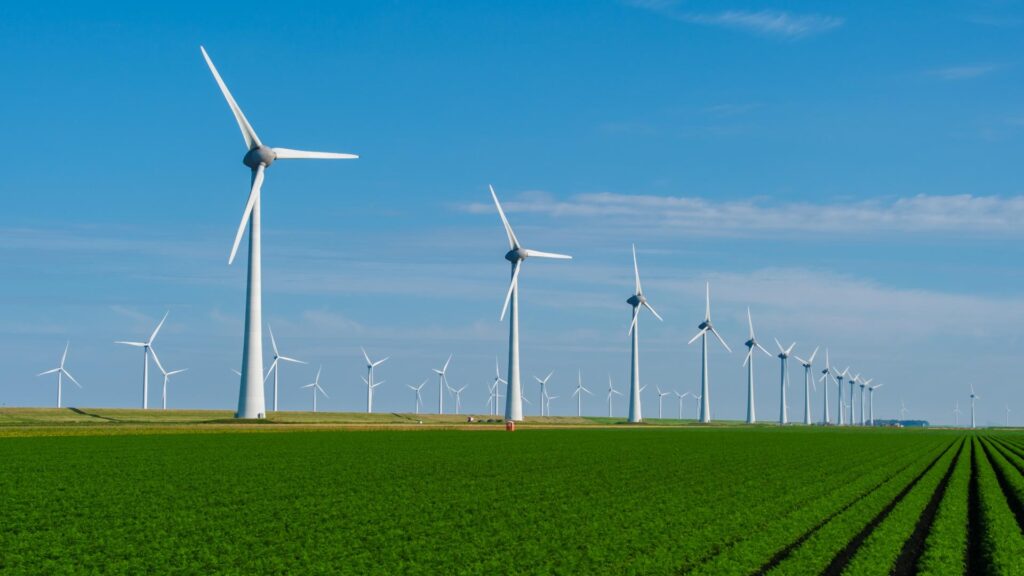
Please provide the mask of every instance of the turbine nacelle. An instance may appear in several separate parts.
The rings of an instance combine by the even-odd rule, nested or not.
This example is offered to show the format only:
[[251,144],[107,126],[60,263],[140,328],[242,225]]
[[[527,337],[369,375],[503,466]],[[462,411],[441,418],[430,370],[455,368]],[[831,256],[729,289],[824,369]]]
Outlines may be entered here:
[[504,257],[508,261],[514,264],[521,261],[526,259],[529,255],[529,251],[524,249],[520,247],[516,247],[508,251]]
[[243,158],[243,164],[254,170],[260,166],[269,167],[277,158],[277,153],[270,147],[259,145],[249,150]]
[[633,307],[639,307],[647,303],[647,300],[645,296],[641,294],[635,294],[625,301]]

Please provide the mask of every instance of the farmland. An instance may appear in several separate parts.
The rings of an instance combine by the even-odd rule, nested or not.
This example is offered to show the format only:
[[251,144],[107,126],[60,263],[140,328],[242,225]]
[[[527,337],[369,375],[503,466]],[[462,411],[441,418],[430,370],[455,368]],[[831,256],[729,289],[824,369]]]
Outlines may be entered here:
[[0,573],[239,573],[469,574],[492,573],[654,574],[1024,574],[1024,433],[992,432],[720,427],[615,428],[598,426],[478,433],[432,428],[413,431],[248,427],[199,434],[183,426],[148,435],[133,427],[88,429],[75,435],[52,435],[59,427],[10,427],[18,432],[0,439],[0,502],[4,503],[0,548]]

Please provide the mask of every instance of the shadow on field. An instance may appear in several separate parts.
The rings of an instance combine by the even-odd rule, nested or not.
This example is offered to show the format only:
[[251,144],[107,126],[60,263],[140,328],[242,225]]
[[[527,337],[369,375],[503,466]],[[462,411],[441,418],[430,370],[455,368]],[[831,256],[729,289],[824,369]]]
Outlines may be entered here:
[[92,413],[87,412],[78,408],[72,407],[68,407],[69,410],[77,414],[90,417],[112,422],[120,422],[120,420],[113,418]]

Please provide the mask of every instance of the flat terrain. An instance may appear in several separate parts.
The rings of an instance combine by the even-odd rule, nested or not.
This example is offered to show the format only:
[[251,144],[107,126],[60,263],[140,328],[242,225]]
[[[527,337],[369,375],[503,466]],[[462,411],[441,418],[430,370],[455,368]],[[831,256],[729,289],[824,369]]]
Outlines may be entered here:
[[[77,414],[63,425],[54,421],[56,410],[30,415],[0,411],[3,523],[0,533],[0,572],[51,574],[91,573],[466,574],[1024,574],[1024,434],[1013,432],[668,426],[631,428],[597,420],[522,427],[517,433],[471,433],[437,424],[416,430],[339,428],[340,423],[218,424],[228,413],[186,412],[155,416],[127,410]],[[79,419],[115,418],[105,425]]]

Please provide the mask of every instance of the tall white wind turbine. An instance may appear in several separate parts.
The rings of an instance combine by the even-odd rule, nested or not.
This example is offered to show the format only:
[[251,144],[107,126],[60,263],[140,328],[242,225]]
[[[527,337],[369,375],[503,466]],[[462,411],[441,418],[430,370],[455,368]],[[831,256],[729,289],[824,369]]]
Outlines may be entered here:
[[659,419],[663,419],[663,402],[664,398],[672,394],[672,391],[666,392],[661,391],[659,386],[656,386],[658,396],[659,400]]
[[582,396],[584,392],[589,395],[593,395],[591,391],[583,386],[582,381],[581,369],[578,373],[578,383],[576,388],[573,393],[573,396],[577,397],[578,409],[578,417],[582,417]]
[[505,214],[492,186],[488,186],[505,230],[510,248],[504,257],[511,264],[511,280],[505,298],[500,318],[504,319],[507,310],[510,314],[508,380],[508,391],[506,401],[505,420],[519,421],[523,420],[522,403],[522,391],[520,379],[519,346],[518,313],[518,277],[524,261],[528,257],[551,259],[570,260],[571,256],[525,249],[520,244]]
[[825,426],[830,424],[829,402],[828,391],[828,378],[831,377],[835,380],[835,378],[832,374],[829,358],[829,351],[826,347],[825,358],[825,364],[821,372],[822,376],[818,379],[823,383],[823,395],[824,399],[823,408],[823,418],[822,422]]
[[646,307],[660,322],[662,319],[649,303],[643,292],[638,267],[635,244],[632,246],[635,281],[635,292],[626,302],[632,306],[632,318],[628,333],[631,337],[631,370],[630,403],[628,421],[632,423],[642,422],[642,412],[640,394],[639,356],[638,343],[638,321],[640,310]]
[[788,360],[796,343],[792,343],[789,348],[784,348],[776,338],[775,343],[777,344],[779,351],[778,357],[781,362],[780,389],[781,389],[780,401],[779,424],[784,425],[788,423],[788,411],[786,394],[789,383]]
[[711,320],[710,293],[709,283],[706,283],[706,312],[704,321],[698,325],[699,331],[687,344],[691,344],[700,338],[702,342],[701,389],[700,400],[701,404],[700,413],[700,422],[705,423],[711,422],[709,395],[708,352],[707,342],[709,333],[713,334],[727,351],[731,353],[731,349],[713,326]]
[[68,341],[59,363],[58,367],[37,374],[38,377],[50,374],[57,374],[57,401],[56,408],[62,408],[62,380],[65,375],[80,389],[81,386],[70,373],[66,370],[65,365],[69,347],[69,341]]
[[143,342],[129,341],[115,341],[115,344],[121,344],[130,346],[143,348],[144,352],[143,387],[142,409],[148,409],[148,386],[149,358],[153,342],[166,319],[170,311],[167,311],[148,339]]
[[540,416],[545,416],[545,408],[546,404],[545,399],[547,395],[547,383],[553,374],[553,370],[543,380],[535,376],[533,377],[540,386]]
[[228,260],[229,265],[233,262],[247,224],[249,228],[249,252],[246,311],[243,347],[243,358],[237,418],[263,418],[265,413],[262,343],[261,234],[260,197],[265,171],[276,159],[353,159],[359,157],[352,154],[313,152],[264,146],[260,139],[231,94],[205,49],[201,45],[201,52],[231,110],[242,133],[247,150],[242,163],[251,170],[251,190],[234,241]]
[[862,380],[859,384],[860,390],[860,422],[861,426],[867,426],[867,420],[865,410],[865,388],[869,387],[871,382],[873,381],[873,378],[871,379]]
[[608,417],[611,418],[613,414],[613,410],[612,399],[613,395],[617,395],[622,396],[622,393],[614,389],[612,382],[611,376],[609,374],[609,384],[607,397],[608,409]]
[[465,390],[466,386],[465,385],[461,388],[456,389],[454,388],[450,388],[451,393],[455,396],[455,413],[456,415],[460,414],[461,406],[461,393]]
[[273,389],[273,411],[278,412],[278,396],[279,374],[280,366],[281,362],[288,362],[300,364],[306,364],[306,362],[289,357],[280,354],[270,325],[268,323],[268,332],[271,340],[273,353],[273,361],[263,381],[265,381],[272,371],[274,376]]
[[805,371],[805,382],[804,425],[811,425],[811,402],[810,397],[811,389],[814,384],[813,379],[811,375],[811,371],[814,359],[820,347],[816,347],[810,357],[805,360],[798,356],[794,356],[801,364]]
[[153,354],[153,358],[163,376],[162,395],[161,393],[162,401],[162,410],[167,411],[167,393],[168,383],[171,376],[181,373],[188,369],[181,369],[170,371],[165,370],[154,349]]
[[901,403],[900,411],[899,409],[900,418],[899,418],[902,425],[902,421],[905,420],[906,414],[910,410],[908,409],[907,409],[903,400],[901,400],[900,405]]
[[438,376],[439,380],[439,410],[438,414],[443,414],[444,401],[444,391],[448,386],[446,378],[446,373],[450,362],[454,354],[451,354],[441,369],[432,369]]
[[844,418],[843,387],[842,388],[843,381],[849,374],[849,367],[847,367],[841,372],[834,368],[832,370],[834,379],[837,385],[837,424],[840,426],[844,425]]
[[678,391],[672,391],[676,396],[678,400],[678,419],[681,420],[683,419],[683,401],[686,397],[690,395],[690,393],[686,392],[682,394],[679,394]]
[[422,403],[421,391],[423,387],[427,384],[428,380],[425,380],[417,387],[410,385],[405,385],[411,390],[415,391],[415,414],[420,414],[420,407]]
[[755,337],[749,306],[747,310],[748,314],[749,337],[745,344],[748,348],[748,352],[743,363],[747,368],[748,374],[747,414],[746,423],[751,424],[756,423],[755,397],[753,359],[754,356],[753,351],[757,348],[770,357],[771,353],[758,343]]
[[[558,394],[550,396],[546,395],[544,399],[546,410],[546,414],[550,417],[550,404],[552,400],[559,398]],[[545,393],[546,394],[546,390]]]
[[854,393],[854,389],[861,379],[859,373],[848,379],[849,391],[848,420],[848,424],[852,426],[856,425],[855,414]]
[[313,412],[317,413],[317,399],[318,393],[323,394],[326,398],[330,398],[321,386],[320,387],[319,381],[322,369],[322,365],[318,369],[314,382],[301,387],[301,388],[305,389],[307,388],[312,389],[313,397]]
[[365,360],[368,372],[366,377],[362,379],[367,384],[367,413],[372,413],[373,396],[373,392],[376,387],[383,383],[383,381],[379,383],[375,382],[374,377],[374,369],[389,359],[389,356],[375,362],[371,360],[364,348],[360,347]]
[[502,396],[501,391],[501,387],[507,384],[506,380],[501,377],[498,358],[496,357],[496,361],[495,366],[496,370],[493,385],[494,393],[493,410],[493,414],[496,415],[499,413],[499,403]]
[[883,383],[868,387],[868,393],[869,397],[868,401],[869,417],[869,425],[873,427],[874,426],[873,409],[873,394],[875,390],[885,385]]
[[970,397],[971,401],[971,428],[974,429],[976,428],[975,407],[975,400],[981,398],[975,392],[973,384],[971,384],[971,393]]

